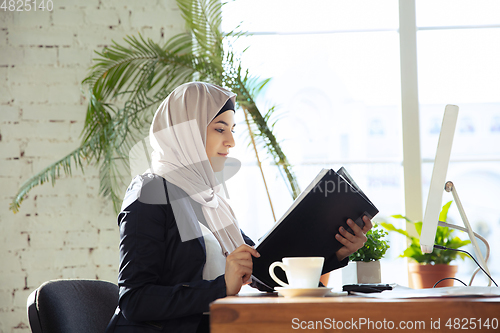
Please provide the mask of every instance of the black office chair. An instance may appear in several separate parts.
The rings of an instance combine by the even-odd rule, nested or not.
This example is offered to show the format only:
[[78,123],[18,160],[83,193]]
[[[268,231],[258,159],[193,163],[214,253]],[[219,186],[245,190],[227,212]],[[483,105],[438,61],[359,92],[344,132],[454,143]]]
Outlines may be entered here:
[[103,333],[118,305],[118,286],[110,282],[95,280],[52,280],[44,283],[29,295],[27,302],[28,319],[33,333]]

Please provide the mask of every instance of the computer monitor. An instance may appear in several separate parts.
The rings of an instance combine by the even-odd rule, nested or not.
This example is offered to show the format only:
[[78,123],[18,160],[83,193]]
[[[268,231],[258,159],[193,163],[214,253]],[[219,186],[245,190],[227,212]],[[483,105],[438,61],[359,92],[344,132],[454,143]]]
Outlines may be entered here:
[[432,253],[442,204],[442,197],[446,181],[447,172],[458,115],[459,106],[451,105],[446,105],[439,138],[434,165],[433,170],[422,227],[420,239],[421,249],[423,253]]

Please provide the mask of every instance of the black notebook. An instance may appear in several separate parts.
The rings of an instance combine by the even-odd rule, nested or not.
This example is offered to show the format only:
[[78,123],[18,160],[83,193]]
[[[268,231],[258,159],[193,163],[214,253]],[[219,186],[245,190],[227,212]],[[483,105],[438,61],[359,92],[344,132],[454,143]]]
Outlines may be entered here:
[[[335,252],[343,246],[335,238],[340,226],[353,233],[346,222],[350,217],[358,226],[363,227],[362,217],[365,215],[371,218],[377,214],[378,210],[357,185],[343,167],[336,172],[330,169],[323,169],[294,202],[288,210],[269,232],[260,239],[256,247],[261,256],[253,259],[253,278],[272,289],[279,286],[269,275],[269,266],[276,261],[280,261],[285,257],[300,257],[319,256],[325,258],[323,273],[333,270],[336,261]],[[274,272],[281,280],[286,281],[286,274],[278,267]]]

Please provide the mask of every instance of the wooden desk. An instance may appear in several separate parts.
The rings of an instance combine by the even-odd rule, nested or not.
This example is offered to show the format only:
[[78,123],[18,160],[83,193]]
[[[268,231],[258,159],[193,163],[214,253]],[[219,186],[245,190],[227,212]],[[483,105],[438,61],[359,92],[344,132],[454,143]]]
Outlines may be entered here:
[[278,332],[291,332],[314,328],[318,332],[324,331],[347,332],[368,332],[372,331],[385,332],[404,329],[408,332],[442,332],[461,331],[467,327],[469,331],[500,332],[500,297],[488,298],[437,298],[415,299],[378,299],[353,296],[314,298],[288,298],[260,295],[262,296],[236,296],[220,299],[211,304],[211,333]]

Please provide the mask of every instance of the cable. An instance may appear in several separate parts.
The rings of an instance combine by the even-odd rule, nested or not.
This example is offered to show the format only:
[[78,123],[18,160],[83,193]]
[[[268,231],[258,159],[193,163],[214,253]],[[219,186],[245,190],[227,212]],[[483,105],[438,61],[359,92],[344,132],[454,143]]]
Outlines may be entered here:
[[[478,234],[474,232],[473,233],[474,235],[482,241],[486,248],[486,252],[484,260],[486,264],[489,258],[490,250],[489,244],[485,238]],[[465,228],[457,225],[447,223],[442,221],[439,221],[438,225],[440,226],[447,227],[459,230],[464,232],[468,232],[469,231]],[[482,268],[478,267],[474,271],[469,282],[469,286],[471,286],[474,279],[477,274],[481,269]],[[491,283],[490,281],[489,286]]]
[[451,279],[456,280],[460,282],[465,286],[467,287],[467,283],[466,285],[464,282],[457,278],[451,277],[447,277],[449,278],[444,278],[435,283],[433,287],[434,288],[441,282],[445,280]]
[[453,249],[438,245],[434,245],[434,248],[438,249],[449,250],[460,252],[462,252],[466,254],[471,258],[474,260],[474,261],[478,266],[488,277],[495,285],[497,288],[498,286],[498,285],[487,272],[483,269],[472,255],[466,251],[458,249]]

